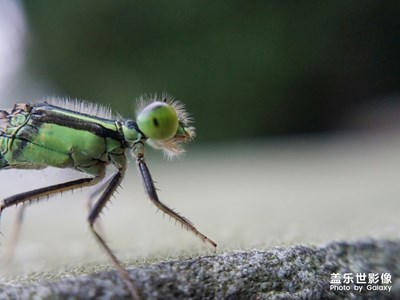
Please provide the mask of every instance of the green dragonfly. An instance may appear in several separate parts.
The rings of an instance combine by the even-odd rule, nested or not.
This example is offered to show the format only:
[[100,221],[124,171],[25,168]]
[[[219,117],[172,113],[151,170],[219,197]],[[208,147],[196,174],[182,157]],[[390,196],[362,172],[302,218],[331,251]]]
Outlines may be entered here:
[[[140,98],[136,120],[113,116],[110,109],[84,101],[72,100],[49,99],[41,103],[26,103],[16,104],[13,109],[0,111],[0,169],[40,169],[48,167],[71,168],[90,175],[77,179],[25,192],[3,199],[0,205],[0,214],[8,207],[77,188],[99,185],[101,194],[91,207],[88,217],[89,227],[95,238],[112,261],[129,290],[133,298],[138,299],[139,295],[137,289],[128,274],[96,228],[94,224],[100,213],[123,179],[126,170],[128,149],[134,155],[147,195],[156,207],[174,219],[187,229],[216,249],[216,243],[196,229],[190,221],[168,207],[159,200],[155,186],[145,160],[145,144],[161,150],[169,157],[179,155],[184,151],[183,144],[193,140],[195,133],[190,117],[181,103],[165,95],[161,97],[153,96]],[[105,180],[107,166],[111,164],[116,168],[109,179]]]

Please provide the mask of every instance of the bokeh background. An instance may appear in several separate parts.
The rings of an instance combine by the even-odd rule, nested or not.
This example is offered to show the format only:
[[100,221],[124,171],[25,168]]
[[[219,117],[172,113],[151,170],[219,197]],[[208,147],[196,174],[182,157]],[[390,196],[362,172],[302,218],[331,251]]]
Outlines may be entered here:
[[[84,99],[109,106],[126,117],[134,115],[135,99],[142,94],[167,92],[184,102],[195,120],[198,135],[185,158],[171,163],[154,157],[151,168],[154,176],[162,187],[162,198],[190,218],[225,249],[305,243],[317,243],[337,239],[376,237],[398,238],[400,226],[398,219],[400,127],[400,6],[398,1],[133,1],[60,1],[42,0],[28,1],[0,0],[0,103],[5,109],[17,102],[32,101],[50,96]],[[115,205],[106,213],[112,238],[118,251],[139,256],[163,250],[196,248],[197,242],[156,216],[150,204],[140,205],[145,197],[133,166],[120,197],[126,199],[123,206]],[[70,253],[79,259],[87,251],[76,236],[84,224],[85,212],[73,219],[74,206],[83,206],[78,200],[72,205],[64,201],[50,201],[45,205],[32,205],[19,250],[19,261],[24,265],[41,255],[49,260],[48,249],[52,249],[54,262]],[[24,173],[13,177],[1,171],[2,196],[13,195],[22,188],[37,187],[38,178],[47,183],[55,176],[31,174],[36,182]],[[2,218],[2,233],[12,229],[12,212]],[[69,221],[80,219],[83,223],[75,227]],[[48,230],[49,224],[59,229]],[[67,244],[60,243],[60,234]],[[60,213],[60,209],[72,214]]]
[[[3,5],[13,6],[20,10],[20,16],[2,13],[15,27],[10,39],[24,38],[16,46],[6,37],[1,40],[2,48],[22,46],[11,51],[21,50],[25,75],[33,81],[47,84],[45,91],[29,95],[30,90],[18,85],[18,91],[24,91],[23,96],[15,95],[11,101],[19,101],[53,94],[86,99],[111,106],[117,111],[129,114],[134,98],[143,93],[168,92],[185,102],[196,119],[198,130],[198,142],[254,138],[297,133],[322,132],[373,126],[370,118],[378,118],[375,110],[399,114],[400,44],[400,9],[397,1],[341,1],[329,2],[311,1],[294,3],[289,1],[90,1],[21,1],[19,7],[7,0],[2,0]],[[383,114],[381,124],[391,121],[396,122],[397,118]],[[8,64],[9,60],[2,62],[2,70]]]

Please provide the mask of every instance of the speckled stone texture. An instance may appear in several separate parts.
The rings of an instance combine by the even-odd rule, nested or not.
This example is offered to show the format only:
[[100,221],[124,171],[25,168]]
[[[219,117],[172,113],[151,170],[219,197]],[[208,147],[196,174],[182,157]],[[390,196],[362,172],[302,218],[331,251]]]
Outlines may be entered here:
[[[143,299],[322,299],[400,299],[400,241],[378,240],[361,240],[353,242],[335,242],[319,247],[297,246],[285,248],[275,248],[263,250],[237,251],[210,256],[206,256],[183,260],[177,260],[158,263],[128,270],[135,281]],[[86,276],[70,277],[54,282],[41,282],[29,285],[0,285],[0,299],[129,299],[128,293],[116,272],[103,272]],[[391,287],[391,291],[367,291],[365,283],[361,292],[354,290],[354,285],[350,284],[350,291],[335,291],[330,289],[331,273],[364,273],[390,273],[392,282],[386,285]]]

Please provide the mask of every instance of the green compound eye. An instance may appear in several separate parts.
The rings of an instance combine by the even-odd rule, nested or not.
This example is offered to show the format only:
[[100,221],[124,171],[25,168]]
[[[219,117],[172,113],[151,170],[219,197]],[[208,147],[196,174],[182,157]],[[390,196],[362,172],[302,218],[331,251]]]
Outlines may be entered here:
[[176,112],[169,104],[162,102],[157,101],[152,103],[147,106],[138,114],[137,119],[137,124],[139,128],[148,138],[156,140],[167,140],[172,138],[176,134],[179,124],[178,117]]

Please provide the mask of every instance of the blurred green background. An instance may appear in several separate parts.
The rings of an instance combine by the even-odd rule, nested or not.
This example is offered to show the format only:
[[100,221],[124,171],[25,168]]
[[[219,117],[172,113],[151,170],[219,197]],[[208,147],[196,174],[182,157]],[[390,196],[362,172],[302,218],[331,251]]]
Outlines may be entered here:
[[37,0],[22,2],[26,15],[29,40],[26,53],[29,77],[43,79],[49,85],[42,97],[57,94],[111,105],[114,110],[126,116],[133,114],[133,99],[144,93],[167,92],[184,101],[195,119],[198,132],[198,142],[250,138],[298,133],[312,133],[364,127],[370,127],[369,121],[374,118],[374,125],[388,122],[385,113],[376,120],[374,111],[399,111],[400,71],[400,6],[398,1],[136,1],[129,0],[115,1],[64,1]]

